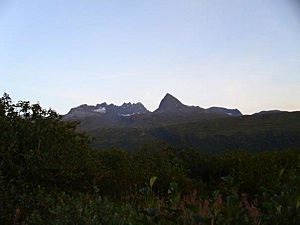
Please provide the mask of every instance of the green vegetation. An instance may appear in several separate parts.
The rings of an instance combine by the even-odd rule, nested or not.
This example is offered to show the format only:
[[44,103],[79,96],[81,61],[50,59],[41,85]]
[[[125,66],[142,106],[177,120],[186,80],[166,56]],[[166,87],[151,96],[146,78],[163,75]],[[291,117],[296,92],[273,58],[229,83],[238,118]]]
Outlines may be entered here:
[[129,151],[134,151],[146,146],[152,148],[161,148],[161,146],[169,146],[176,149],[181,149],[192,148],[207,153],[220,153],[228,151],[239,150],[243,149],[249,152],[257,152],[269,150],[295,149],[300,147],[300,112],[284,112],[280,113],[237,117],[217,118],[191,122],[187,123],[185,118],[181,121],[179,118],[177,123],[172,125],[168,124],[166,125],[160,124],[150,127],[142,125],[141,126],[121,128],[102,128],[87,131],[94,139],[91,145],[95,148],[108,148],[117,147]]
[[131,153],[117,149],[97,151],[90,148],[90,137],[76,131],[76,124],[63,122],[54,111],[42,109],[38,104],[31,105],[27,102],[12,103],[10,97],[5,94],[0,101],[0,224],[56,225],[137,224],[213,224],[217,225],[234,224],[297,224],[300,220],[300,160],[299,147],[294,149],[279,149],[275,151],[252,152],[246,151],[230,151],[220,154],[205,154],[196,149],[150,148],[140,149]]

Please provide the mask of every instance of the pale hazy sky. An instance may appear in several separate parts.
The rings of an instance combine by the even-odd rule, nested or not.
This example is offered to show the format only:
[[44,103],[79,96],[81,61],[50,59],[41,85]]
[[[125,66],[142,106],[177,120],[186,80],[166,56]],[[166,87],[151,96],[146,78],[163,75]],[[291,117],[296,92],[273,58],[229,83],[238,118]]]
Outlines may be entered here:
[[126,102],[143,102],[148,109],[154,110],[167,91],[186,104],[207,107],[216,105],[239,109],[245,114],[267,109],[300,110],[300,0],[118,0],[0,0],[0,91],[9,93],[14,100],[29,100],[33,102],[39,101],[43,107],[50,107],[64,114],[71,108],[83,103],[92,104],[104,102],[119,104]]

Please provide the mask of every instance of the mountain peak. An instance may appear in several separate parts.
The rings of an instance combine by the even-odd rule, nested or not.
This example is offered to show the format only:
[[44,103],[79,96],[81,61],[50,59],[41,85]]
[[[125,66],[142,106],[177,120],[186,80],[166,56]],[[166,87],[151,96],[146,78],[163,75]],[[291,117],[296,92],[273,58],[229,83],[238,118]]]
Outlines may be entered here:
[[169,93],[166,93],[165,97],[164,98],[169,97],[176,98]]
[[137,103],[124,103],[120,106],[119,106],[112,104],[108,104],[105,102],[100,104],[94,105],[90,105],[84,104],[77,107],[71,109],[64,117],[66,120],[70,120],[74,119],[91,117],[95,118],[96,117],[101,117],[106,116],[104,117],[110,118],[110,121],[119,117],[127,117],[136,114],[142,114],[149,113],[149,112],[144,106],[144,105],[139,102]]
[[172,95],[168,93],[167,93],[162,100],[163,101],[167,101],[165,100],[170,101],[176,101],[182,104],[177,98]]
[[186,107],[185,105],[181,103],[178,99],[171,95],[172,94],[167,93],[161,101],[159,106],[158,111],[175,112],[181,109]]

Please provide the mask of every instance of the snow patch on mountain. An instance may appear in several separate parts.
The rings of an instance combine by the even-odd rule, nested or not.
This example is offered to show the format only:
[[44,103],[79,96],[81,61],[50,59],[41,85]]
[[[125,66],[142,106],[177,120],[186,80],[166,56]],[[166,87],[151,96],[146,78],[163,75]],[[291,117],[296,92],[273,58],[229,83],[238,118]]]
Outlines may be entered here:
[[121,116],[125,117],[129,117],[136,114],[137,113],[131,113],[129,114],[121,114]]
[[92,111],[100,113],[105,114],[106,112],[106,108],[104,107],[99,107],[99,108]]

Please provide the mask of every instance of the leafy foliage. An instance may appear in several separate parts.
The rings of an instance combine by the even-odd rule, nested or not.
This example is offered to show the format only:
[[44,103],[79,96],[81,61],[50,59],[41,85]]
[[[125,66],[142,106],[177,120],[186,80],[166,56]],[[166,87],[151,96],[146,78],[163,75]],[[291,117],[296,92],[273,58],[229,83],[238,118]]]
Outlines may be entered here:
[[[37,104],[30,105],[29,102],[20,102],[13,104],[9,96],[6,93],[0,100],[0,159],[1,189],[4,189],[4,198],[9,199],[9,204],[25,208],[29,208],[33,207],[37,204],[37,200],[34,195],[36,190],[40,187],[46,187],[50,189],[70,191],[73,190],[81,191],[90,189],[92,184],[91,181],[95,175],[94,164],[90,156],[89,145],[89,138],[82,134],[75,132],[76,124],[62,122],[60,116],[52,110],[44,110]],[[3,210],[9,209],[4,202]]]

